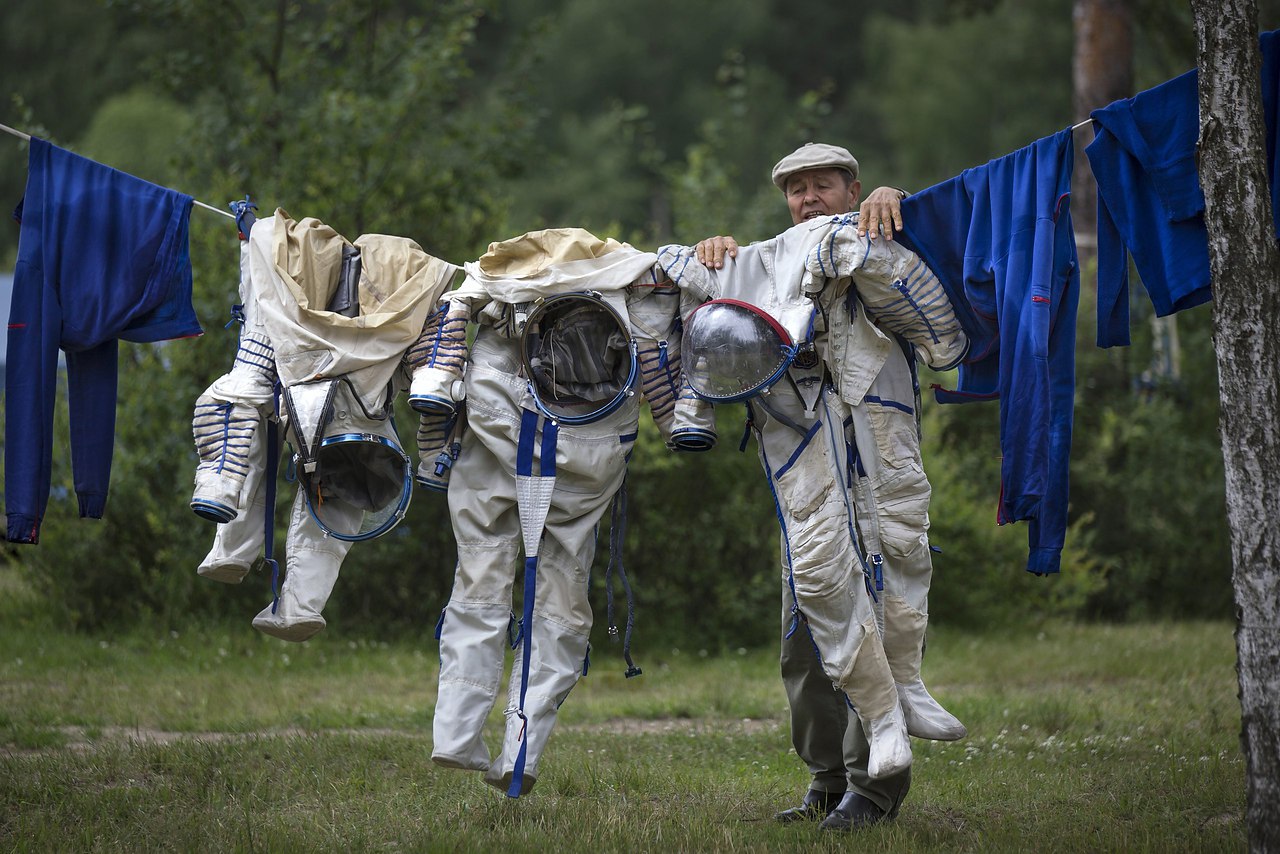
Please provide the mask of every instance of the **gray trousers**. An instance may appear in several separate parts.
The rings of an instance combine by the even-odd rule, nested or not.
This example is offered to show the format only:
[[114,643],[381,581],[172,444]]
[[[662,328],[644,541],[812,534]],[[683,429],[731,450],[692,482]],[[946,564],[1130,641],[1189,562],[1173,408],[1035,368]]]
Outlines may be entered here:
[[896,810],[905,798],[910,786],[910,769],[886,778],[872,779],[867,774],[869,745],[858,719],[848,707],[844,695],[834,689],[831,679],[824,672],[806,625],[802,620],[788,638],[793,621],[792,607],[793,597],[784,579],[782,586],[782,632],[780,666],[789,705],[793,747],[812,775],[811,788],[825,792],[857,791],[887,812]]

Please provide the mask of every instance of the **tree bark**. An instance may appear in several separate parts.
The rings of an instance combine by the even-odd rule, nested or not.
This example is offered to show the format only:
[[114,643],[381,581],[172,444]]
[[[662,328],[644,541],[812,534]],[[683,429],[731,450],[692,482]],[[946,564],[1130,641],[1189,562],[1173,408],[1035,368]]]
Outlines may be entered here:
[[1227,516],[1231,529],[1234,592],[1237,609],[1237,665],[1242,713],[1242,746],[1246,762],[1249,842],[1251,851],[1280,851],[1280,489],[1276,488],[1280,464],[1280,330],[1280,252],[1276,244],[1264,153],[1265,141],[1259,79],[1258,18],[1256,0],[1191,0],[1197,38],[1200,113],[1199,172],[1204,193],[1214,300],[1214,343],[1218,363],[1221,411],[1220,426],[1225,465]]
[[[1087,122],[1073,132],[1074,160],[1070,207],[1077,247],[1082,293],[1080,321],[1092,323],[1097,284],[1097,196],[1096,183],[1085,150],[1095,136],[1092,123],[1086,121],[1093,110],[1134,94],[1133,0],[1073,0],[1073,123]],[[1107,354],[1117,383],[1130,384],[1130,356],[1128,347],[1115,347]]]
[[[1130,0],[1074,0],[1073,100],[1074,122],[1084,122],[1093,110],[1134,94],[1133,19]],[[1093,128],[1088,123],[1076,131],[1071,210],[1082,267],[1096,280],[1090,261],[1096,258],[1096,185],[1084,149],[1093,139]]]

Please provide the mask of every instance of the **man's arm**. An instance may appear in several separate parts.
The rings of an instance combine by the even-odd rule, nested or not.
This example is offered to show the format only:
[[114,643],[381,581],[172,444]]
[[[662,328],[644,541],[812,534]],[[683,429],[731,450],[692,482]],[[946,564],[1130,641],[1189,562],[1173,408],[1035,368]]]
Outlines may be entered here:
[[[858,236],[865,236],[869,233],[873,241],[882,234],[889,241],[893,241],[895,231],[902,231],[901,200],[908,195],[904,190],[891,187],[878,187],[860,204]],[[696,259],[707,268],[722,269],[726,258],[737,258],[738,242],[731,236],[715,236],[700,241],[694,246]]]

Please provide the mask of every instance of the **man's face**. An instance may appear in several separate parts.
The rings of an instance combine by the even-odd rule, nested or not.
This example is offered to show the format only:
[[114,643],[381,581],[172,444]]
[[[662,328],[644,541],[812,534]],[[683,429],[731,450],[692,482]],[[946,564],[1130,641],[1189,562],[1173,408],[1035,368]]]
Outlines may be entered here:
[[860,195],[860,182],[850,180],[849,173],[840,168],[828,167],[802,171],[788,177],[785,184],[785,197],[795,225],[808,219],[853,211],[858,207]]

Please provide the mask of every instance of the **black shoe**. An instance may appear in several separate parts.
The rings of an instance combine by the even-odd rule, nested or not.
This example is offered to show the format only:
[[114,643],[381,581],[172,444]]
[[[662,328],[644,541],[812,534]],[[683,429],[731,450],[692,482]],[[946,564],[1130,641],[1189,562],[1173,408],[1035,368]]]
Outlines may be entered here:
[[820,830],[851,831],[893,819],[896,813],[885,813],[874,802],[862,795],[855,792],[847,792],[838,804],[820,824]]
[[811,789],[805,795],[801,805],[776,813],[775,820],[782,823],[788,823],[800,821],[817,821],[822,819],[832,812],[843,799],[845,792],[834,792],[830,793]]

